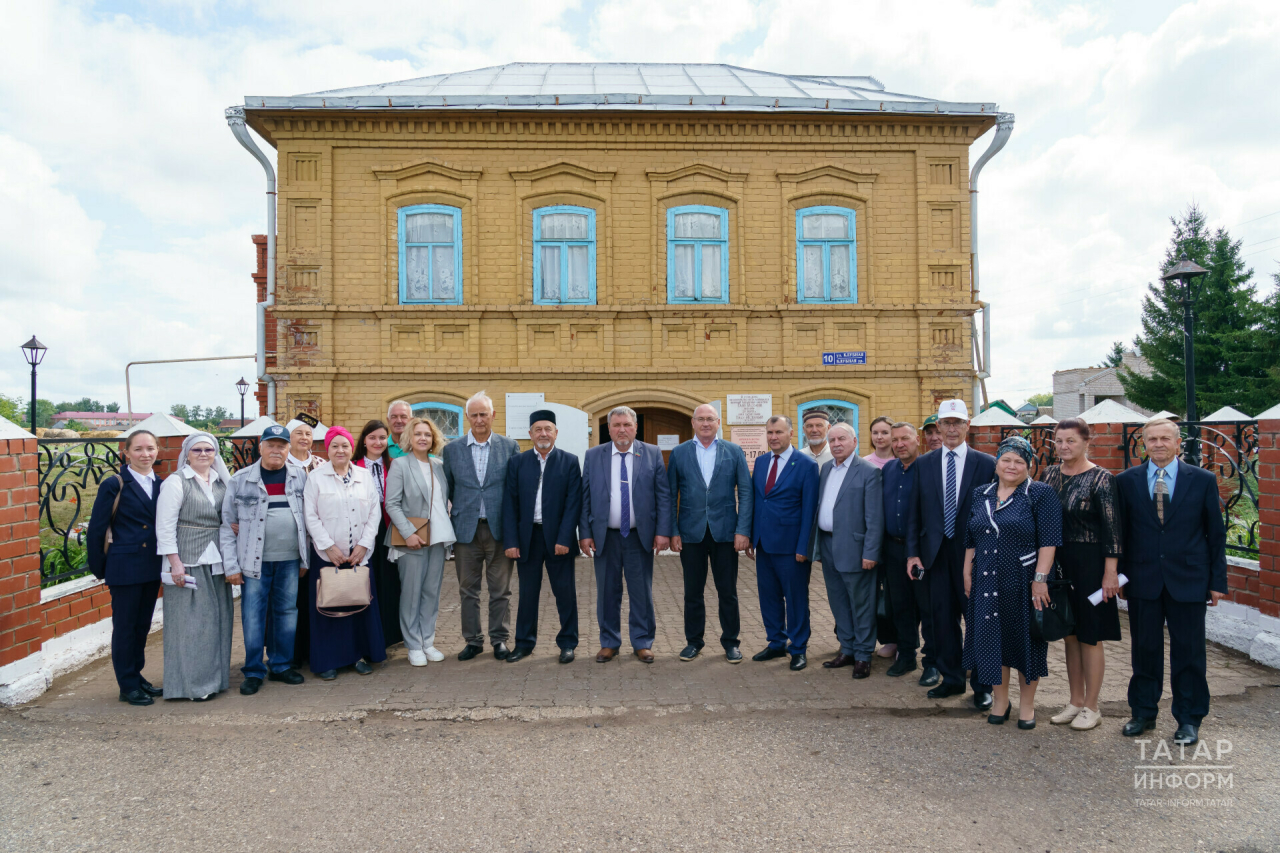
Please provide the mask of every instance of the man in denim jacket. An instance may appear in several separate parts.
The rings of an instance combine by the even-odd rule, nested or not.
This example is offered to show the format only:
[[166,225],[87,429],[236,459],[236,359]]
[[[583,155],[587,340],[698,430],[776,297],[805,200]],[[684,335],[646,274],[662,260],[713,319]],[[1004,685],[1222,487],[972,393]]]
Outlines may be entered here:
[[[301,684],[305,678],[289,665],[294,653],[299,578],[307,572],[308,554],[303,509],[303,491],[307,477],[303,468],[286,464],[290,437],[284,428],[274,424],[265,429],[260,440],[260,460],[234,474],[224,497],[220,540],[225,572],[243,574],[242,621],[246,659],[240,692],[247,696],[257,692],[265,678],[293,685]],[[263,663],[264,645],[267,652],[267,664]],[[269,623],[271,631],[269,642],[266,633]]]

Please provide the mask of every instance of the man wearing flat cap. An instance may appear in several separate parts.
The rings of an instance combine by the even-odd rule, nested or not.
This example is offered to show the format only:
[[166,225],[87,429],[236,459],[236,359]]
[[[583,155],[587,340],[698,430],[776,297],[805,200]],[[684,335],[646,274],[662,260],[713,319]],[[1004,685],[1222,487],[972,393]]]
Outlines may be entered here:
[[827,436],[830,426],[830,416],[825,410],[814,408],[806,411],[803,416],[802,425],[804,440],[800,449],[800,453],[814,460],[820,468],[827,462],[832,460],[833,456],[828,443]]
[[556,637],[560,663],[572,663],[579,637],[575,576],[575,558],[579,551],[576,533],[582,498],[580,465],[576,456],[555,447],[558,432],[555,412],[545,409],[531,412],[529,434],[535,447],[512,458],[507,465],[503,515],[503,539],[506,557],[516,561],[519,589],[514,648],[507,657],[507,663],[515,663],[530,655],[536,646],[540,597],[544,564],[559,615],[560,629]]

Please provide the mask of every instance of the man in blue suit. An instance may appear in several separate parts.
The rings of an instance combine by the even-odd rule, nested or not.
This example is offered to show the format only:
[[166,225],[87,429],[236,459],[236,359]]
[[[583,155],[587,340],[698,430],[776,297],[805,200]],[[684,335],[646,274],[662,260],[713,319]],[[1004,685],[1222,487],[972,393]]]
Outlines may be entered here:
[[799,671],[807,666],[806,648],[811,631],[808,596],[811,565],[809,554],[813,526],[818,506],[819,469],[816,462],[795,450],[791,443],[793,432],[792,423],[786,416],[775,415],[766,424],[766,437],[771,454],[756,458],[753,474],[752,552],[755,558],[762,616],[768,640],[767,647],[752,657],[756,661],[765,661],[791,654],[790,670]]
[[1207,470],[1181,463],[1177,457],[1181,434],[1175,422],[1161,418],[1146,423],[1143,433],[1149,460],[1116,476],[1124,546],[1119,568],[1129,578],[1125,590],[1129,611],[1132,669],[1127,696],[1132,715],[1121,731],[1126,736],[1136,736],[1154,728],[1163,684],[1164,634],[1168,627],[1172,714],[1179,724],[1174,736],[1175,744],[1190,745],[1198,742],[1198,728],[1209,709],[1210,697],[1206,676],[1205,606],[1215,606],[1227,592],[1226,536],[1215,476]]
[[507,466],[503,516],[505,556],[516,561],[520,590],[516,621],[515,646],[507,658],[508,663],[516,662],[531,654],[536,644],[539,603],[544,563],[560,619],[560,630],[556,638],[560,663],[572,663],[578,641],[578,618],[575,577],[575,558],[578,552],[577,528],[582,498],[580,465],[576,456],[554,447],[558,433],[555,412],[541,409],[530,414],[530,435],[535,447],[511,459]]
[[652,646],[656,630],[652,596],[653,554],[669,547],[672,517],[669,485],[662,456],[656,446],[635,440],[638,419],[634,410],[622,405],[611,410],[607,419],[611,442],[588,449],[585,457],[581,516],[579,522],[580,547],[585,554],[593,556],[597,586],[597,610],[601,647],[595,660],[606,663],[617,656],[621,641],[620,613],[624,579],[630,602],[630,640],[636,656],[644,663],[653,663]]
[[[933,699],[965,694],[965,671],[962,667],[963,636],[960,623],[967,604],[963,577],[964,533],[971,509],[972,489],[991,482],[995,475],[995,458],[966,446],[969,421],[967,406],[961,399],[943,400],[937,415],[943,446],[918,458],[919,472],[907,528],[907,569],[913,578],[923,577],[929,589],[934,637],[937,648],[937,667],[943,680],[926,694]],[[992,704],[991,687],[977,682],[976,675],[971,680],[975,710],[989,710]]]
[[684,578],[685,630],[687,645],[680,655],[682,662],[696,658],[703,647],[706,618],[704,594],[709,562],[718,597],[721,640],[728,662],[736,664],[742,660],[739,644],[740,618],[737,593],[738,553],[747,549],[750,543],[753,494],[749,471],[742,448],[717,438],[721,419],[713,406],[705,404],[695,409],[692,421],[696,438],[678,445],[669,455],[668,476],[676,520],[671,549],[680,554]]

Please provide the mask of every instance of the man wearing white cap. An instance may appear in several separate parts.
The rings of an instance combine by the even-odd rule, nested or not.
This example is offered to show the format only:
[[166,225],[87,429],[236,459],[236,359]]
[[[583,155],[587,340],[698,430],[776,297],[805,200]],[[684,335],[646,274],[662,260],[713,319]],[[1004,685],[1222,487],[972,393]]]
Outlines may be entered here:
[[[937,647],[937,665],[943,681],[928,692],[929,698],[944,698],[965,693],[965,672],[961,663],[963,640],[960,622],[967,603],[963,582],[964,532],[970,512],[972,490],[991,481],[995,474],[995,461],[992,456],[970,448],[965,444],[970,420],[967,407],[962,399],[942,400],[937,415],[943,445],[918,459],[919,476],[908,522],[907,539],[907,569],[913,576],[922,571],[930,593],[934,639]],[[971,680],[976,710],[988,710],[992,705],[991,686]]]

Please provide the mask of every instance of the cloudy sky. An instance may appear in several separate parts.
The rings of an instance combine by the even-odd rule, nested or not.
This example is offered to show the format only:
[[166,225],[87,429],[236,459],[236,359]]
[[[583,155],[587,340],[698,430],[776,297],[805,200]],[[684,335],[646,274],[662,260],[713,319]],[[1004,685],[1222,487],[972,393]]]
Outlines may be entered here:
[[[227,131],[221,111],[249,94],[295,94],[528,60],[722,62],[787,73],[875,75],[891,90],[961,101],[993,100],[1018,117],[1013,139],[982,175],[981,259],[984,297],[995,305],[992,394],[1016,403],[1049,387],[1052,370],[1098,363],[1113,339],[1131,340],[1138,328],[1139,301],[1170,236],[1167,218],[1194,202],[1241,240],[1260,286],[1269,291],[1280,253],[1280,5],[1271,0],[1089,2],[800,0],[565,0],[458,2],[311,0],[80,2],[0,0],[5,25],[0,64],[0,392],[27,397],[30,378],[17,347],[34,332],[51,350],[41,371],[41,397],[124,401],[123,366],[131,360],[253,353],[252,234],[265,227],[261,171]],[[252,373],[252,361],[134,369],[134,409],[149,412],[179,402],[236,407],[235,379]]]

